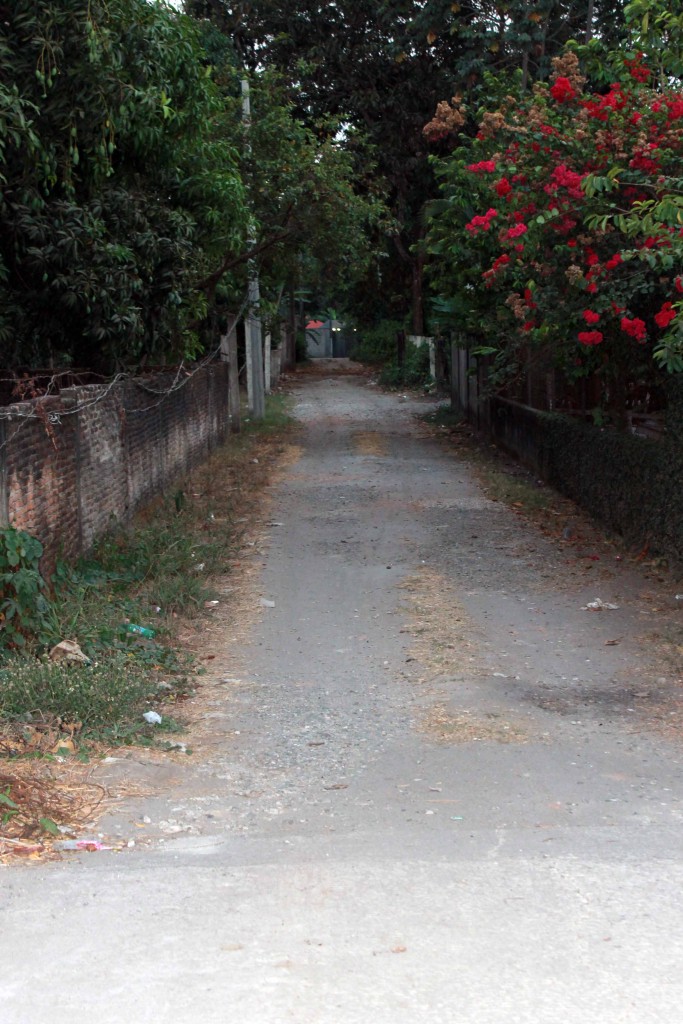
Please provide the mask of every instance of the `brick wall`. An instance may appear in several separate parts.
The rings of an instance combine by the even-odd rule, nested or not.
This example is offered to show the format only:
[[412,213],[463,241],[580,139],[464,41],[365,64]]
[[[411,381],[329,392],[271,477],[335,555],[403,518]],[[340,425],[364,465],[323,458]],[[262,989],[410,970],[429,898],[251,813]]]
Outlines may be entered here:
[[11,525],[33,534],[45,545],[44,571],[49,572],[58,557],[73,558],[84,552],[115,520],[124,521],[139,507],[200,461],[228,437],[228,368],[226,363],[213,363],[190,376],[164,372],[152,378],[123,380],[113,385],[76,387],[61,391],[60,396],[8,406],[0,410],[0,525]]

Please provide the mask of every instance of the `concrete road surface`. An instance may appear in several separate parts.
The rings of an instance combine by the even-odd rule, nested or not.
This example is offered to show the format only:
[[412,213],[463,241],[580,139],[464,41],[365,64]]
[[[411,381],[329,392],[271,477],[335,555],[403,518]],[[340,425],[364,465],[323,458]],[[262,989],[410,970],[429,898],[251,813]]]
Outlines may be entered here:
[[[138,840],[128,853],[74,854],[60,863],[0,869],[0,1024],[43,1024],[51,1020],[127,1024],[676,1024],[683,1019],[683,786],[680,681],[660,646],[681,624],[665,606],[669,584],[646,578],[604,547],[601,554],[528,525],[514,511],[485,497],[467,461],[426,433],[415,417],[421,402],[378,392],[364,377],[311,375],[297,386],[298,448],[274,490],[260,574],[252,581],[255,621],[244,637],[225,625],[202,733],[191,758],[106,764],[102,774],[136,770],[157,788],[135,794],[102,822],[108,835]],[[595,597],[619,607],[595,612],[584,608]]]

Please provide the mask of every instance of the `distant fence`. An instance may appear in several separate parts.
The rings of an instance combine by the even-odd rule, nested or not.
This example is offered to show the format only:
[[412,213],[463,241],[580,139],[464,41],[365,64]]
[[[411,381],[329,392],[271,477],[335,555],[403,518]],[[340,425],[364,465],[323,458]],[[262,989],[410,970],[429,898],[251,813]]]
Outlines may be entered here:
[[123,521],[176,478],[206,458],[229,434],[228,395],[228,364],[216,362],[193,371],[166,372],[147,377],[65,389],[56,395],[0,408],[0,525],[11,525],[33,534],[46,548],[44,572],[52,569],[58,556],[73,558],[85,552],[116,521]]
[[518,458],[539,476],[633,544],[649,544],[652,552],[663,554],[683,566],[683,380],[671,377],[665,430],[657,439],[641,435],[639,427],[634,423],[632,433],[599,428],[576,417],[558,412],[540,410],[529,405],[485,394],[486,366],[472,357],[468,351],[453,346],[452,353],[452,405],[480,430],[492,436],[500,446]]

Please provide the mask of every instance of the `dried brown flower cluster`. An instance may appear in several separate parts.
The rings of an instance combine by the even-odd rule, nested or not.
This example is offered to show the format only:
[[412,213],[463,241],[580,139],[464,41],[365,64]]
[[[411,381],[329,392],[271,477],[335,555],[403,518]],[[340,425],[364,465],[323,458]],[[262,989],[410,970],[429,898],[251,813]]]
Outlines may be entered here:
[[553,70],[551,77],[551,84],[555,82],[558,78],[566,78],[577,93],[581,93],[587,78],[581,74],[579,67],[579,59],[575,53],[569,52],[559,56],[554,57],[551,62]]
[[523,297],[518,292],[512,292],[505,300],[505,304],[512,312],[517,320],[524,321],[528,318],[529,309]]
[[452,102],[442,101],[438,103],[434,117],[423,129],[424,136],[431,141],[437,141],[445,137],[452,132],[457,132],[465,125],[465,108],[459,101],[459,97],[453,97]]
[[505,115],[499,111],[487,112],[483,115],[478,135],[483,139],[492,138],[497,132],[506,127]]
[[571,284],[576,284],[584,278],[583,270],[578,265],[570,265],[565,271],[565,276]]

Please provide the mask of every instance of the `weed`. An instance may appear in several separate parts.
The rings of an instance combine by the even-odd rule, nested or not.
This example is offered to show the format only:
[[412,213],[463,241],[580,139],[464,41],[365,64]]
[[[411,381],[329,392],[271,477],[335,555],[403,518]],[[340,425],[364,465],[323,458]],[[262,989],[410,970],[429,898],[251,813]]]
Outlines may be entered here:
[[404,365],[399,368],[395,355],[393,361],[384,366],[380,375],[380,383],[389,388],[412,387],[427,387],[433,382],[429,372],[429,350],[427,345],[416,346],[412,344],[407,344],[405,355]]
[[67,722],[82,723],[84,729],[99,727],[113,721],[131,720],[143,706],[150,693],[150,681],[144,668],[123,654],[109,659],[105,664],[81,665],[55,663],[20,657],[14,658],[0,670],[0,714],[3,718],[30,721],[33,715],[53,716]]
[[441,404],[437,409],[425,414],[420,418],[426,423],[432,426],[441,427],[454,427],[463,424],[463,416],[449,404]]
[[23,531],[9,527],[0,529],[0,644],[14,648],[25,646],[29,636],[34,635],[43,640],[50,634],[51,606],[45,594],[46,585],[39,571],[39,563],[44,549],[36,538]]

